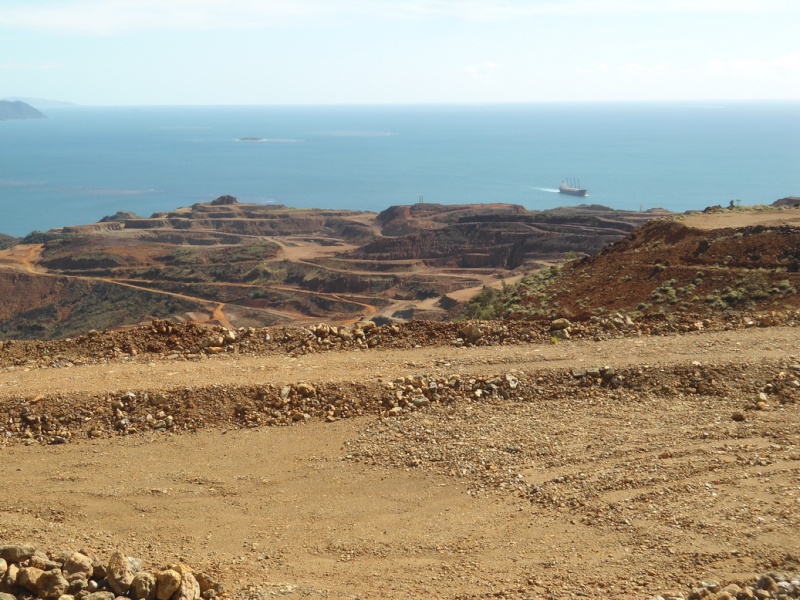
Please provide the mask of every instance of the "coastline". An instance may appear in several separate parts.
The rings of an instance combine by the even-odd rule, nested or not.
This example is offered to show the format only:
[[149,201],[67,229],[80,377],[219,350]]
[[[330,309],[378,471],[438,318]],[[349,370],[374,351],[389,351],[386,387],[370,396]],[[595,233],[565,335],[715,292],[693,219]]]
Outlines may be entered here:
[[[565,203],[565,198],[551,192],[567,173],[579,178],[591,192],[591,202],[625,210],[663,208],[677,212],[740,200],[745,204],[765,204],[800,191],[800,150],[794,140],[800,138],[800,102],[680,103],[577,103],[518,105],[183,107],[83,107],[51,109],[46,120],[3,122],[0,152],[9,158],[0,169],[0,209],[6,216],[3,232],[16,236],[61,226],[89,223],[124,209],[145,215],[232,194],[244,202],[275,203],[301,208],[329,208],[379,211],[391,205],[411,204],[419,200],[448,204],[504,202],[520,204],[531,210],[549,209]],[[248,137],[299,143],[241,143],[236,140]]]

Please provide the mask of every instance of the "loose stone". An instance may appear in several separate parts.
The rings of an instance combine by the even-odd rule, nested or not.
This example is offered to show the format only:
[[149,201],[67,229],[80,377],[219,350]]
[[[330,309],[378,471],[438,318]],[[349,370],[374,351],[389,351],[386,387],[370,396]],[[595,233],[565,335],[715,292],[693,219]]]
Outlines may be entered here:
[[73,575],[81,575],[83,578],[88,580],[93,574],[94,569],[92,559],[87,556],[77,552],[71,554],[61,569],[68,578]]
[[39,597],[47,599],[58,599],[68,591],[69,584],[58,568],[53,570],[45,571],[38,579],[36,586]]
[[35,547],[28,545],[6,545],[4,546],[0,546],[0,557],[10,563],[19,563],[31,557],[35,552]]
[[121,552],[115,551],[108,560],[107,569],[107,576],[110,589],[119,595],[125,595],[128,591],[133,580],[133,574],[131,571],[128,560]]
[[31,592],[36,593],[38,592],[38,582],[44,571],[35,567],[21,567],[17,576],[17,585],[26,589]]
[[135,600],[154,600],[156,596],[157,581],[154,574],[147,572],[139,572],[133,579],[130,590],[132,595]]
[[157,583],[156,594],[156,600],[169,600],[174,593],[178,590],[181,584],[181,574],[172,569],[168,569],[156,574]]

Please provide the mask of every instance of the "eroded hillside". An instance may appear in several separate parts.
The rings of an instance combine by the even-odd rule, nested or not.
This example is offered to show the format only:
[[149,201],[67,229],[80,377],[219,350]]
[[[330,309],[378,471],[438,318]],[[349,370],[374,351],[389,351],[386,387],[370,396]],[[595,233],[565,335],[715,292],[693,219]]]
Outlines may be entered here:
[[[323,324],[258,328],[159,320],[123,330],[94,331],[61,340],[0,340],[0,443],[11,484],[0,487],[0,595],[18,599],[72,596],[79,598],[149,597],[139,584],[148,579],[164,598],[175,585],[180,598],[259,600],[271,598],[646,598],[668,600],[800,597],[800,433],[800,363],[796,293],[787,291],[701,313],[678,309],[648,314],[598,311],[589,318],[565,318],[566,313],[495,321]],[[538,291],[606,276],[627,265],[675,267],[705,239],[702,268],[739,277],[745,268],[732,260],[745,261],[759,247],[758,269],[792,276],[794,211],[730,212],[646,226],[592,260],[578,261],[566,269],[546,269]],[[34,273],[41,248],[30,245],[5,256],[10,275]],[[76,283],[93,279],[44,273],[41,280]],[[521,301],[521,287],[506,286],[498,294]],[[228,314],[217,306],[215,321]]]
[[447,319],[459,304],[458,295],[489,286],[573,254],[593,254],[661,212],[633,213],[592,206],[533,213],[515,205],[419,205],[389,208],[381,214],[339,210],[293,209],[280,206],[241,204],[229,195],[217,200],[143,218],[125,211],[103,219],[99,223],[34,233],[0,255],[0,292],[10,300],[0,304],[0,335],[7,338],[51,338],[96,329],[136,324],[157,317],[169,317],[176,321],[207,322],[233,327],[302,323],[318,319],[348,323],[363,317]]
[[489,292],[473,304],[473,311],[491,310],[492,316],[512,316],[523,319],[532,316],[564,316],[578,320],[621,312],[652,320],[680,320],[693,315],[701,319],[730,312],[780,311],[800,304],[800,208],[791,207],[780,209],[749,210],[737,209],[710,215],[705,214],[651,221],[619,240],[605,247],[599,254],[570,262],[560,270],[551,270],[528,276],[502,293]]

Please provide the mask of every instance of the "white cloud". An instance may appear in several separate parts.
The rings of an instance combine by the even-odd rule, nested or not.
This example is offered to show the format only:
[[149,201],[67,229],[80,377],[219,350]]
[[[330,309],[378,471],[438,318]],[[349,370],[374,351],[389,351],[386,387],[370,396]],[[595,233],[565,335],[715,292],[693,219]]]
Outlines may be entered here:
[[51,70],[59,67],[59,65],[55,63],[0,63],[0,70]]
[[748,75],[757,74],[762,75],[773,73],[795,76],[800,76],[800,53],[792,53],[763,60],[755,59],[714,59],[705,64],[706,68],[713,72],[725,75]]
[[640,75],[656,75],[669,72],[672,68],[666,63],[648,64],[632,63],[623,65],[620,69],[620,71],[631,74]]
[[61,2],[45,2],[33,6],[29,3],[4,8],[0,15],[0,26],[24,29],[34,29],[81,33],[108,34],[122,31],[141,30],[194,30],[239,29],[268,26],[283,19],[326,15],[331,13],[326,4],[316,0],[294,0],[288,3],[277,0],[228,0],[224,3],[214,0],[68,0]]
[[645,64],[641,63],[629,63],[617,65],[611,65],[603,63],[577,68],[578,73],[587,75],[611,73],[633,75],[652,75],[667,74],[688,76],[692,73],[707,76],[731,76],[776,75],[800,75],[800,52],[763,59],[737,58],[729,59],[713,59],[700,64],[678,68],[666,63]]
[[202,30],[255,28],[268,27],[289,19],[358,16],[413,19],[452,18],[471,20],[495,20],[524,18],[547,14],[568,16],[622,13],[703,12],[757,11],[764,13],[800,13],[800,4],[794,0],[459,0],[227,0],[50,0],[3,0],[3,9],[0,13],[0,27],[100,34],[134,30]]
[[567,0],[385,0],[381,3],[364,1],[348,3],[358,7],[359,12],[373,12],[392,11],[396,16],[417,17],[453,17],[476,20],[521,18],[547,14],[573,16],[620,13],[727,12],[745,11],[750,12],[800,12],[797,0]]
[[484,76],[497,69],[499,65],[489,60],[478,63],[468,65],[461,70],[462,73],[471,77],[479,77]]
[[800,52],[761,59],[746,58],[718,59],[696,62],[692,64],[648,63],[643,62],[612,64],[601,63],[577,68],[576,73],[589,85],[608,90],[635,90],[642,99],[679,99],[696,98],[761,99],[800,98]]

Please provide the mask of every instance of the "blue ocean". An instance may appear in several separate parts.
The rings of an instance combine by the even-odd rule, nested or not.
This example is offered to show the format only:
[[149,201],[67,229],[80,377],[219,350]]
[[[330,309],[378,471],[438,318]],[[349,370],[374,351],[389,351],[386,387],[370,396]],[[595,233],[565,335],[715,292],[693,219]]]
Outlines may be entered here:
[[[67,225],[89,223],[124,209],[144,216],[231,194],[243,202],[276,203],[297,207],[341,208],[379,211],[393,204],[509,202],[533,209],[546,209],[565,204],[591,203],[632,210],[660,207],[680,212],[737,200],[743,204],[763,204],[800,192],[800,102],[709,103],[468,105],[456,106],[333,106],[60,108],[44,110],[48,119],[0,122],[0,232],[15,235]],[[590,191],[587,199],[557,194],[558,183],[569,176]]]

